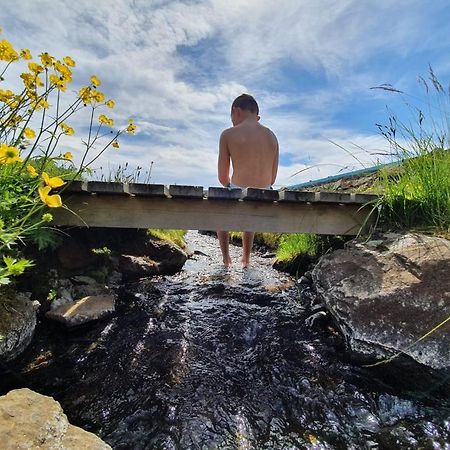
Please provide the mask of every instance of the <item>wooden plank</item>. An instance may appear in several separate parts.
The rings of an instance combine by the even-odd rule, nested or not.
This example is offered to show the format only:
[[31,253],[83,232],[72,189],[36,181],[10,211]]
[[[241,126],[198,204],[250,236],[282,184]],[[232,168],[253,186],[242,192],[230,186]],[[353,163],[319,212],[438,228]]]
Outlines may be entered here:
[[65,192],[76,192],[78,193],[83,192],[88,193],[88,182],[84,181],[80,181],[76,180],[71,182],[66,186],[64,186],[58,191]]
[[367,194],[348,193],[338,192],[316,192],[316,197],[315,201],[319,202],[330,203],[342,203],[346,204],[353,203],[363,205],[367,203],[375,201],[378,197],[377,195]]
[[177,198],[203,198],[203,186],[197,186],[175,185],[170,185],[168,190],[168,194],[172,197]]
[[208,191],[207,198],[211,200],[239,200],[242,194],[242,190],[239,188],[231,188],[213,187],[209,187]]
[[307,204],[303,203],[278,202],[236,201],[231,202],[196,199],[106,195],[90,196],[73,194],[64,199],[64,203],[80,217],[62,208],[52,210],[55,225],[80,226],[105,227],[134,228],[173,228],[218,230],[255,231],[352,235],[357,234],[371,207],[362,208],[356,204],[351,204],[338,206],[322,203]]
[[242,200],[257,201],[273,202],[279,200],[278,190],[265,189],[249,188],[244,188],[242,194]]
[[128,183],[128,192],[131,194],[141,196],[155,196],[166,197],[165,186],[161,184],[156,184],[134,183]]
[[330,203],[354,203],[354,199],[352,199],[350,194],[348,193],[330,192],[317,192],[316,195],[315,201],[317,202]]
[[123,183],[111,182],[107,182],[89,181],[87,187],[88,191],[91,193],[100,194],[129,195],[128,190],[128,185]]
[[355,203],[362,204],[362,205],[376,202],[379,197],[378,195],[368,194],[361,194],[355,193],[357,194],[351,194],[354,195]]
[[298,203],[307,202],[311,202],[315,201],[315,192],[310,192],[294,191],[284,190],[279,192],[279,201],[282,202],[300,202]]

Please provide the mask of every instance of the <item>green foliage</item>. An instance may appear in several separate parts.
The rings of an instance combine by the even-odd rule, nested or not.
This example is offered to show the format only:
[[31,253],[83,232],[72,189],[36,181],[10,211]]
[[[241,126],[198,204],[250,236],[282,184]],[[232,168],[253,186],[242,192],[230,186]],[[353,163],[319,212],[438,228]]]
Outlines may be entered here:
[[[406,99],[412,118],[403,121],[394,115],[390,117],[388,125],[378,125],[381,134],[387,139],[393,150],[393,160],[400,163],[397,170],[384,170],[380,172],[379,185],[381,196],[377,209],[381,211],[381,221],[385,226],[404,229],[417,228],[432,228],[440,232],[449,232],[450,226],[450,87],[444,88],[430,67],[428,79],[418,78],[425,91],[425,109],[414,106]],[[380,87],[399,95],[406,95],[398,90]]]
[[170,242],[182,248],[186,248],[186,243],[184,239],[186,232],[185,230],[176,230],[154,229],[149,229],[147,234],[154,238]]
[[[280,240],[283,235],[280,233],[256,232],[255,234],[254,241],[255,244],[259,244],[273,250],[277,248],[279,244]],[[242,241],[242,232],[231,231],[230,234],[230,238],[232,242],[236,242],[241,243]]]
[[287,234],[281,238],[279,246],[276,251],[277,260],[282,261],[288,261],[294,258],[299,254],[305,254],[311,256],[316,256],[319,250],[321,241],[319,235],[309,234]]
[[112,252],[108,247],[105,246],[101,248],[95,248],[91,249],[92,252],[97,255],[102,255],[106,257],[108,257],[110,256]]
[[[64,92],[74,93],[66,88],[73,81],[72,71],[76,64],[69,56],[59,59],[43,51],[35,61],[27,48],[17,52],[9,42],[3,39],[0,54],[0,265],[0,284],[8,283],[12,277],[19,275],[32,263],[20,257],[18,244],[34,243],[40,250],[58,245],[58,236],[53,229],[45,225],[53,219],[47,208],[64,207],[60,194],[71,181],[82,179],[84,174],[92,172],[89,167],[111,146],[119,148],[118,137],[124,133],[134,134],[136,127],[131,119],[125,129],[113,130],[114,120],[98,112],[102,109],[113,108],[115,103],[97,88],[102,83],[94,74],[90,79],[89,85],[82,87],[74,97],[63,99]],[[74,163],[72,154],[66,147],[66,136],[73,136],[76,132],[67,122],[75,114],[86,108],[90,109],[90,120],[87,125],[87,137],[76,146],[82,149],[79,165]],[[11,64],[21,65],[13,73],[17,80],[7,84],[20,87],[16,93],[8,89],[3,89],[7,71]]]
[[307,255],[313,259],[318,258],[327,252],[332,249],[342,248],[344,244],[349,238],[348,237],[308,234],[286,234],[281,237],[279,245],[276,251],[277,260],[281,262],[288,262],[293,260],[300,255]]
[[386,171],[382,171],[380,175],[380,184],[382,188],[382,220],[386,225],[398,228],[416,228],[430,227],[442,230],[450,230],[450,150],[436,149],[429,152],[425,151],[422,155],[412,157],[404,161],[397,173],[393,175]]
[[10,283],[10,277],[17,276],[21,274],[28,268],[34,265],[31,261],[22,258],[18,259],[11,256],[7,256],[3,255],[3,265],[0,265],[0,285],[4,285]]

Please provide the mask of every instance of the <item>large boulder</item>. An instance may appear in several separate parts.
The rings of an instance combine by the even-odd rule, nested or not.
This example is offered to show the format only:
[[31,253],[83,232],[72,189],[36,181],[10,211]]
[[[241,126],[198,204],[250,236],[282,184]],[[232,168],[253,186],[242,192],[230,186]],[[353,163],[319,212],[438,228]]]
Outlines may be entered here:
[[450,369],[450,322],[438,328],[425,338],[418,340],[450,317],[450,240],[417,234],[397,235],[391,234],[365,244],[353,243],[343,250],[338,250],[323,257],[313,270],[312,276],[317,291],[345,337],[351,352],[365,358],[383,359],[401,352],[422,365],[444,371]]
[[112,448],[95,435],[69,423],[59,403],[52,398],[37,393],[25,388],[11,391],[4,396],[0,397],[0,423],[1,449],[6,450],[26,449],[59,450],[75,450],[84,449],[97,450],[110,449]]
[[153,239],[148,239],[146,247],[146,255],[150,257],[153,260],[158,262],[159,266],[159,270],[161,274],[166,274],[168,275],[173,274],[181,270],[188,257],[187,253],[173,243],[165,241]]
[[33,337],[36,324],[36,312],[37,306],[29,300],[27,296],[21,293],[17,293],[14,289],[8,286],[5,286],[0,289],[0,358],[7,361],[16,357],[26,349]]
[[143,256],[121,255],[119,259],[119,269],[123,276],[126,281],[133,281],[138,279],[152,276],[160,273],[159,268],[159,264],[147,257]]

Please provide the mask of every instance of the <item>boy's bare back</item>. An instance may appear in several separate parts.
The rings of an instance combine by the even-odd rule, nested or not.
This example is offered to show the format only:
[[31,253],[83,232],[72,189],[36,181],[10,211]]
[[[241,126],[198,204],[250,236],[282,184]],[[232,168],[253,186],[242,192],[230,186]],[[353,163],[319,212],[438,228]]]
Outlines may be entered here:
[[272,185],[275,181],[278,163],[278,145],[276,137],[270,129],[252,120],[244,120],[242,123],[226,130],[222,134],[220,142],[219,156],[223,151],[225,159],[228,153],[232,163],[233,171],[231,179],[232,184],[243,187],[251,187],[264,188]]

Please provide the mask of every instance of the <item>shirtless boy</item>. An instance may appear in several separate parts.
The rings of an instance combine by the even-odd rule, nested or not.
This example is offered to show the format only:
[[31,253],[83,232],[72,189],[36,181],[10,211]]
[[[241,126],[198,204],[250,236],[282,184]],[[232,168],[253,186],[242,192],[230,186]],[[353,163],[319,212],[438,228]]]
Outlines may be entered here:
[[[221,184],[226,187],[236,187],[241,188],[252,187],[269,189],[275,181],[278,169],[279,149],[276,137],[272,131],[259,123],[259,106],[253,97],[247,94],[242,94],[233,101],[231,109],[231,119],[233,127],[223,131],[220,137],[218,164],[218,177]],[[243,252],[241,261],[243,268],[248,267],[250,260],[250,254],[253,243],[254,232],[245,231],[243,235],[242,242]],[[218,237],[225,267],[230,267],[232,263],[229,252],[229,236],[228,231],[217,231]],[[230,160],[234,169],[230,180]]]

